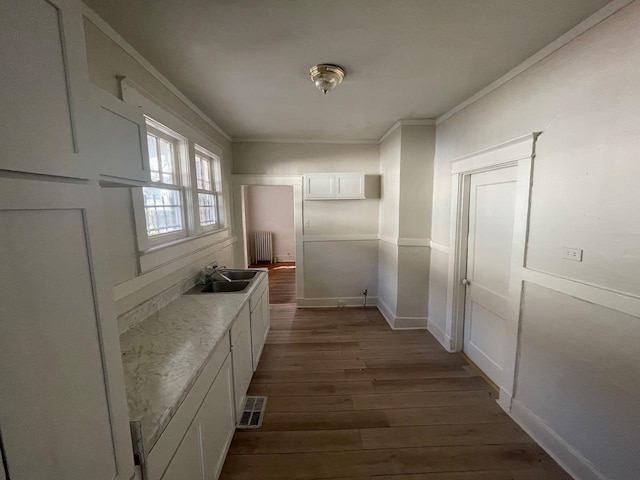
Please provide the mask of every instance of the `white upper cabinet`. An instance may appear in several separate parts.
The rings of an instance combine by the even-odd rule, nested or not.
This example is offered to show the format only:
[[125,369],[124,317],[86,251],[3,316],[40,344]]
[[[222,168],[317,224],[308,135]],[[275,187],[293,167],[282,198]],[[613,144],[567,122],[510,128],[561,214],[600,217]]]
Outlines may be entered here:
[[0,178],[0,307],[3,331],[0,335],[0,423],[2,430],[3,451],[11,480],[56,480],[60,479],[127,480],[133,476],[133,459],[118,334],[113,307],[111,282],[108,273],[104,226],[98,185]]
[[86,131],[88,118],[87,105],[88,78],[80,2],[73,0],[5,0],[0,3],[0,88],[2,92],[0,108],[0,143],[3,151],[0,160],[0,169],[77,178],[96,178],[95,163],[89,159]]
[[92,113],[89,132],[91,151],[91,157],[96,163],[102,184],[107,186],[114,185],[126,185],[139,186],[151,181],[150,175],[145,118],[140,108],[124,102],[97,87],[93,86],[91,90],[91,108]]
[[325,173],[321,174],[307,174],[304,176],[305,184],[305,200],[365,199],[365,175],[362,173]]

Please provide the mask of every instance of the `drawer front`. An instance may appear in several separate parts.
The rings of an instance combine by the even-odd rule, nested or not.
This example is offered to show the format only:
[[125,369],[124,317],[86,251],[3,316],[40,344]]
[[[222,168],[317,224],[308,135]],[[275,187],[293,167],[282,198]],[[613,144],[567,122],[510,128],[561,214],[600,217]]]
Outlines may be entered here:
[[249,332],[250,326],[250,309],[248,301],[242,308],[238,316],[234,322],[231,328],[231,342],[232,348],[236,343],[238,338],[245,330]]

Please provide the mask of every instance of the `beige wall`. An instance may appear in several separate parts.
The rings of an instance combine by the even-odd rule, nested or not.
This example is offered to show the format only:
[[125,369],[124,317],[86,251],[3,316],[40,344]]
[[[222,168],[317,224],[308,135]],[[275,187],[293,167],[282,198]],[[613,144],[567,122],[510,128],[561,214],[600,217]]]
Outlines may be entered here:
[[281,261],[295,261],[295,245],[293,191],[292,186],[249,186],[246,191],[246,198],[247,229],[250,239],[253,232],[268,231],[273,232],[273,242],[274,256]]
[[[437,128],[433,223],[433,240],[449,244],[450,171],[448,160],[536,131],[544,132],[539,138],[534,164],[530,230],[527,267],[571,280],[578,289],[584,283],[623,292],[640,302],[640,215],[636,214],[640,200],[638,151],[640,146],[640,93],[637,80],[640,76],[640,2],[634,2],[531,68],[442,123]],[[603,478],[632,479],[640,469],[637,447],[640,442],[640,352],[637,345],[639,319],[589,302],[581,301],[550,288],[527,284],[521,323],[520,354],[515,402],[521,411],[550,430],[550,438],[583,457],[586,471],[597,470]],[[447,254],[433,251],[430,281],[430,321],[444,328]],[[561,260],[561,247],[584,248],[583,263]]]
[[[224,175],[223,186],[226,190],[225,199],[230,204],[229,193],[232,156],[231,143],[167,88],[130,55],[85,17],[84,25],[89,74],[92,83],[115,96],[120,97],[119,76],[126,76],[150,94],[165,108],[201,132],[223,150],[222,158]],[[106,209],[109,235],[110,261],[114,285],[122,284],[140,278],[138,267],[138,252],[131,199],[131,190],[127,188],[103,189],[103,199]],[[194,275],[206,264],[218,259],[221,264],[232,265],[233,259],[233,246],[203,258],[190,265],[170,268],[166,275],[137,289],[125,298],[118,299],[116,303],[117,313],[121,314],[170,287]]]

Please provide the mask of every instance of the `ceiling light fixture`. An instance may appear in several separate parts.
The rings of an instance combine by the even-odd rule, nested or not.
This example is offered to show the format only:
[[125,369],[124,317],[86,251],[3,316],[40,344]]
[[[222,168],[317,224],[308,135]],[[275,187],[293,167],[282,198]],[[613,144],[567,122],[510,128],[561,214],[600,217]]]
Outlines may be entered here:
[[336,65],[328,64],[319,64],[310,68],[309,74],[316,87],[324,94],[336,88],[341,83],[345,76],[345,72],[344,69]]

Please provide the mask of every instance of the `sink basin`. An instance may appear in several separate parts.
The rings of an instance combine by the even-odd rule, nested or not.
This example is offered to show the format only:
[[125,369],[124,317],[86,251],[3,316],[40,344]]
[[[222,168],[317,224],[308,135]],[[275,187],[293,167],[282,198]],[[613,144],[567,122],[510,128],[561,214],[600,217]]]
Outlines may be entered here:
[[248,280],[252,279],[257,275],[258,271],[234,270],[220,270],[220,272],[227,277],[232,280]]
[[237,292],[239,293],[244,291],[249,287],[250,282],[246,281],[234,281],[230,282],[222,281],[215,281],[208,284],[199,291],[202,293],[228,293]]

